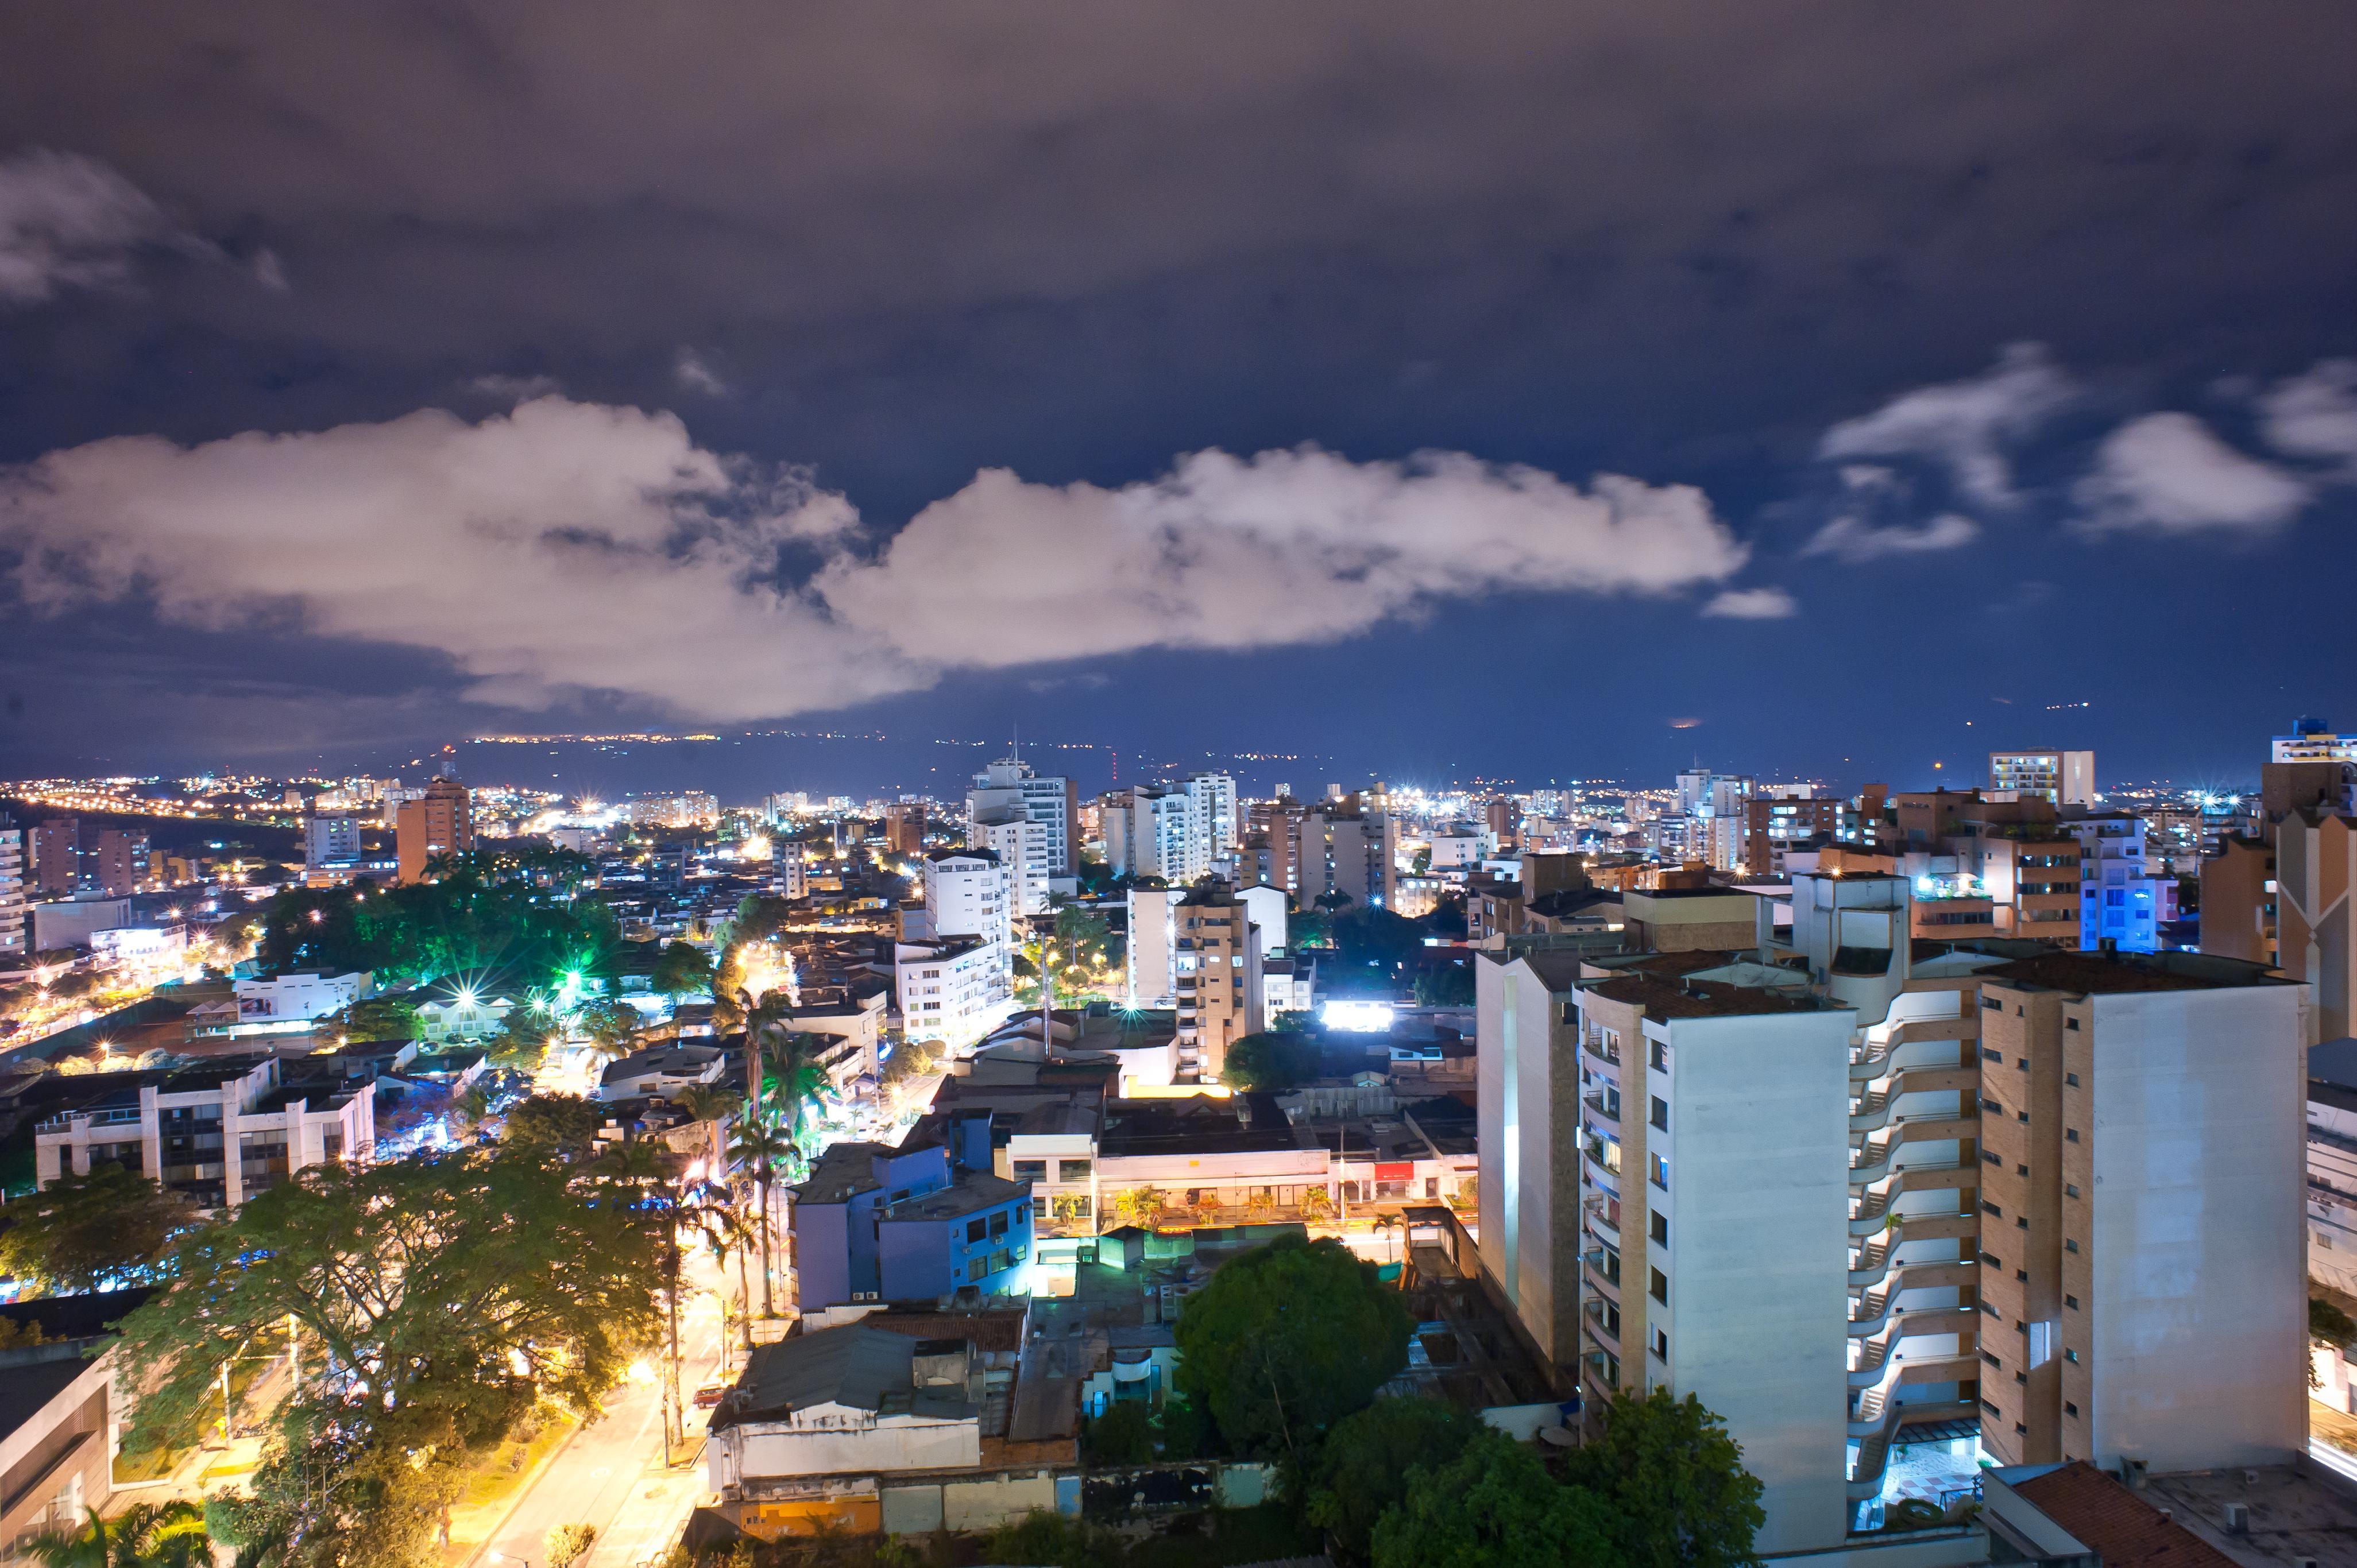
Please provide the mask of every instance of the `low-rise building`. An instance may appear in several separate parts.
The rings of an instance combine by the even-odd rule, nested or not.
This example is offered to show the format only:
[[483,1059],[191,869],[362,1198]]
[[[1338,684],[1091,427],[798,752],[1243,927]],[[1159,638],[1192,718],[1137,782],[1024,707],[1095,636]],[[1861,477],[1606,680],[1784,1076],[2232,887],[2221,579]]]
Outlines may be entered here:
[[950,1149],[936,1141],[896,1148],[865,1142],[839,1143],[827,1150],[805,1181],[793,1189],[792,1223],[802,1308],[804,1312],[866,1300],[929,1300],[967,1289],[984,1295],[1007,1294],[1031,1254],[1031,1186],[993,1175],[988,1116],[983,1116],[978,1141],[968,1125],[954,1129],[963,1157],[952,1163]]
[[375,1144],[373,1082],[284,1081],[281,1058],[263,1056],[215,1059],[194,1067],[89,1076],[90,1099],[45,1117],[35,1128],[36,1182],[45,1187],[67,1174],[87,1175],[93,1162],[113,1162],[188,1197],[202,1208],[231,1208],[311,1165],[368,1161]]
[[1008,984],[1006,949],[999,941],[973,935],[895,943],[895,987],[905,1036],[910,1040],[938,1040],[952,1051],[967,1051],[1007,1017],[1014,1004]]
[[307,1023],[341,1012],[372,993],[374,977],[367,971],[336,975],[315,972],[295,972],[266,978],[235,980],[232,987],[242,1022],[247,1025]]
[[673,1098],[690,1087],[720,1083],[728,1067],[727,1054],[715,1046],[671,1044],[649,1047],[611,1062],[603,1070],[595,1098],[608,1101],[652,1097]]

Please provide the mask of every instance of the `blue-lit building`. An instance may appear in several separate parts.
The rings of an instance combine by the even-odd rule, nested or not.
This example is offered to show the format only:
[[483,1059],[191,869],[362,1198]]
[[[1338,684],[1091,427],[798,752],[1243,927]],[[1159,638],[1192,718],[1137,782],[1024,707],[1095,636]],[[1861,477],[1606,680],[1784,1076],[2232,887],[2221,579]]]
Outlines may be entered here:
[[990,1118],[985,1113],[952,1119],[943,1140],[922,1135],[900,1149],[872,1143],[840,1143],[824,1153],[806,1181],[795,1187],[792,1218],[801,1308],[806,1313],[857,1301],[931,1300],[966,1288],[986,1296],[1014,1290],[1032,1248],[1031,1182],[992,1175]]
[[2080,948],[2097,951],[2107,942],[2120,951],[2152,952],[2161,950],[2160,926],[2177,919],[2176,880],[2163,857],[2158,863],[2147,854],[2147,823],[2133,812],[2113,811],[2066,817],[2059,825],[2077,838],[2082,849]]

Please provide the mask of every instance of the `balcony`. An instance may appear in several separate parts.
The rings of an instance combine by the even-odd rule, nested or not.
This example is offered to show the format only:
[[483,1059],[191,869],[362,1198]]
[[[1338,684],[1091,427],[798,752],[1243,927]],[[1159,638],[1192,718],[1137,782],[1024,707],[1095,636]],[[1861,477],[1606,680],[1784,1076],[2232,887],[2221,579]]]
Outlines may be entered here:
[[1599,1039],[1592,1041],[1583,1040],[1581,1048],[1587,1054],[1609,1064],[1619,1065],[1622,1059],[1617,1048],[1610,1047]]
[[86,1121],[93,1127],[140,1123],[143,1118],[142,1110],[135,1106],[87,1112],[67,1112],[43,1120],[37,1124],[36,1132],[69,1132],[75,1122]]
[[1607,1096],[1600,1092],[1583,1097],[1582,1104],[1598,1116],[1611,1122],[1617,1125],[1620,1119],[1619,1100],[1617,1094],[1608,1100]]
[[1598,1299],[1592,1298],[1582,1310],[1583,1328],[1593,1343],[1617,1357],[1621,1350],[1617,1311],[1611,1312],[1611,1321],[1608,1323],[1607,1305]]

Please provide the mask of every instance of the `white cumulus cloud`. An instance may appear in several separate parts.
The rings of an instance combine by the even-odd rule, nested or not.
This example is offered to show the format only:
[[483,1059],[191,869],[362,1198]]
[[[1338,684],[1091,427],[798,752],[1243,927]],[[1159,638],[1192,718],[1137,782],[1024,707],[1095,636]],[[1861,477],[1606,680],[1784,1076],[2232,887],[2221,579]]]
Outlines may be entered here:
[[1877,527],[1854,515],[1838,516],[1817,532],[1801,552],[1804,555],[1831,554],[1846,562],[1857,563],[1896,555],[1941,552],[1959,548],[1975,541],[1982,531],[1971,518],[1946,512],[1918,527],[1897,524]]
[[1876,412],[1833,426],[1820,441],[1819,456],[1830,459],[1868,456],[1916,456],[1944,465],[1962,491],[1988,506],[2008,506],[2018,499],[2006,446],[2029,434],[2075,395],[2074,382],[2054,364],[2041,345],[2022,342],[2006,348],[1994,368],[1976,377],[1920,388],[1899,396]]
[[476,699],[535,707],[600,693],[713,721],[779,716],[920,688],[952,669],[1005,668],[1163,647],[1238,649],[1341,639],[1442,603],[1506,591],[1658,594],[1725,580],[1748,556],[1697,489],[1601,475],[1584,488],[1537,469],[1493,467],[1456,453],[1359,464],[1320,449],[1185,456],[1161,478],[1119,488],[1041,485],[994,469],[925,509],[880,548],[862,548],[854,508],[803,478],[700,449],[677,417],[548,396],[473,424],[440,410],[306,435],[248,434],[187,448],[156,437],[122,437],[60,451],[0,474],[0,544],[19,553],[15,586],[31,606],[55,612],[139,596],[166,618],[199,626],[294,624],[318,634],[439,651],[471,678]]
[[180,231],[150,198],[108,166],[79,155],[34,148],[0,161],[0,306],[38,304],[65,289],[118,285],[128,280],[132,260],[144,248],[163,244],[205,255],[218,254],[212,246]]
[[2115,429],[2099,449],[2094,468],[2076,486],[2075,497],[2085,511],[2083,526],[2095,531],[2144,531],[2179,534],[2208,531],[2247,532],[2267,530],[2290,521],[2310,499],[2311,488],[2299,478],[2233,449],[2191,415],[2171,412],[2146,415]]
[[1721,592],[1706,604],[1701,613],[1706,617],[1745,619],[1776,619],[1797,616],[1799,607],[1793,596],[1784,589],[1768,586]]
[[2276,451],[2296,456],[2331,460],[2343,464],[2346,476],[2357,479],[2357,360],[2324,360],[2300,376],[2285,380],[2269,390],[2260,400],[2261,433]]

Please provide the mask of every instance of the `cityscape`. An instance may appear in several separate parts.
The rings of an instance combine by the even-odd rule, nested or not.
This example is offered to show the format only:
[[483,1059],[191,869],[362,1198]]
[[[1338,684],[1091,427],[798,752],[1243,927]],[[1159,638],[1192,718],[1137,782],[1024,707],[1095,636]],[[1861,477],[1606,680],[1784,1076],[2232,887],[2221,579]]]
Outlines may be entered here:
[[2357,1568],[2357,647],[2330,607],[2357,602],[2357,156],[2347,81],[2357,15],[2332,7],[1749,5],[981,7],[456,0],[399,8],[132,5],[0,16],[0,1568]]

